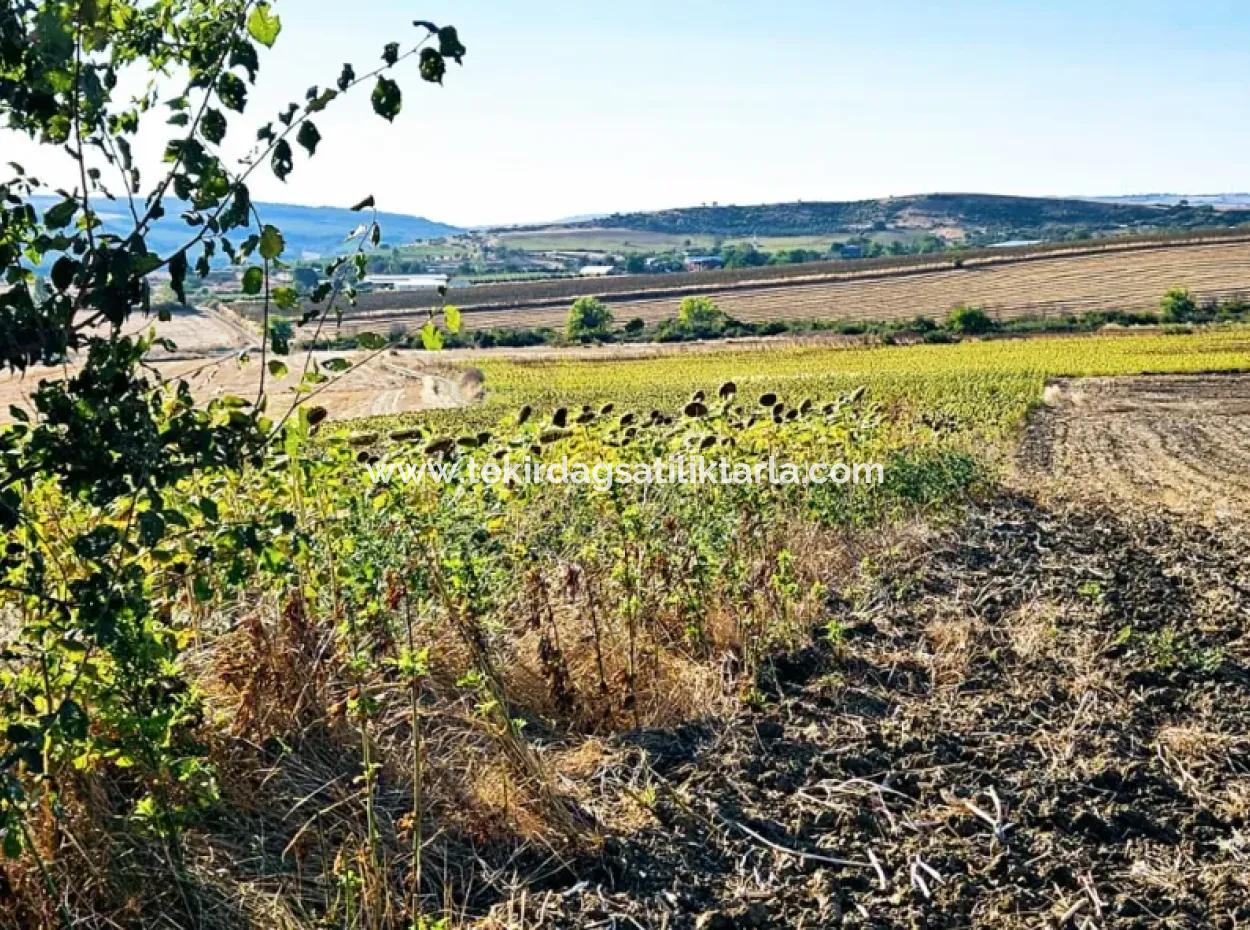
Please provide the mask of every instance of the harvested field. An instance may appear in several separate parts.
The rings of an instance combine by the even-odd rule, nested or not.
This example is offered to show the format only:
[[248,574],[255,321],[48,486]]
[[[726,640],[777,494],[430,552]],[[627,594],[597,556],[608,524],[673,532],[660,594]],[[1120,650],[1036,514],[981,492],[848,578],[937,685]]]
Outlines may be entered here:
[[[1064,380],[1050,388],[1047,407],[1034,418],[1022,450],[1021,489],[973,506],[958,524],[894,543],[885,569],[868,560],[828,603],[831,624],[814,630],[811,646],[776,658],[761,676],[758,708],[718,723],[627,734],[608,746],[595,777],[602,807],[644,812],[650,822],[609,845],[602,859],[573,866],[577,880],[554,882],[529,900],[526,926],[570,928],[603,923],[647,927],[1233,927],[1250,920],[1247,827],[1250,823],[1250,744],[1243,724],[1250,712],[1250,552],[1247,548],[1250,377],[1230,375]],[[515,926],[518,900],[497,903],[488,927]]]
[[1071,492],[1157,506],[1214,522],[1243,517],[1250,511],[1250,378],[1244,374],[1060,380],[1047,389],[1047,406],[1040,410],[1024,450],[1023,465],[1034,478],[1045,476],[1066,486]]
[[828,607],[841,632],[834,644],[818,629],[810,647],[776,658],[762,676],[760,709],[717,724],[627,734],[612,745],[594,775],[603,806],[643,814],[646,824],[593,860],[573,865],[571,878],[496,905],[484,928],[615,926],[655,928],[820,927],[1235,927],[1250,920],[1247,827],[1250,823],[1250,745],[1243,722],[1250,713],[1250,607],[1245,540],[1156,516],[1006,496],[975,508],[961,524],[897,549],[887,571],[863,573]]
[[[332,421],[459,407],[475,399],[481,387],[468,372],[430,363],[415,353],[373,355],[362,353],[313,353],[314,359],[345,358],[358,365],[323,385],[310,402],[326,408]],[[184,359],[153,362],[152,367],[166,379],[185,378],[197,398],[205,401],[229,395],[255,399],[262,369],[258,352],[247,365],[241,365],[234,354],[213,359]],[[0,378],[0,422],[10,422],[9,404],[29,407],[29,395],[42,379],[55,380],[71,369],[33,369],[21,378],[8,373]],[[266,373],[266,390],[270,397],[270,412],[282,413],[295,397],[293,391],[303,375],[306,353],[286,358],[290,371],[280,379]]]
[[[176,346],[176,355],[208,355],[247,348],[257,343],[258,335],[251,327],[226,307],[205,307],[171,306],[170,310],[171,318],[167,321],[160,321],[155,314],[146,317],[137,313],[128,320],[125,328],[127,333],[142,334],[154,328],[158,337],[171,340]],[[154,352],[155,358],[167,353],[162,348]]]
[[[756,280],[725,280],[710,276],[682,275],[682,283],[663,284],[636,278],[549,282],[508,288],[504,286],[456,291],[449,298],[464,308],[464,324],[469,330],[503,327],[563,327],[568,303],[578,293],[602,293],[619,323],[637,316],[652,324],[675,316],[681,296],[692,293],[708,294],[730,315],[745,321],[816,319],[829,320],[892,320],[924,315],[939,318],[959,303],[980,305],[999,318],[1058,316],[1096,310],[1142,311],[1157,309],[1159,298],[1171,286],[1189,287],[1200,299],[1227,297],[1250,290],[1250,242],[1244,239],[1077,254],[1041,255],[1009,261],[969,261],[958,269],[948,260],[918,268],[838,276],[791,273],[784,279],[755,269]],[[342,332],[388,330],[424,324],[426,298],[419,295],[373,295],[343,318]]]

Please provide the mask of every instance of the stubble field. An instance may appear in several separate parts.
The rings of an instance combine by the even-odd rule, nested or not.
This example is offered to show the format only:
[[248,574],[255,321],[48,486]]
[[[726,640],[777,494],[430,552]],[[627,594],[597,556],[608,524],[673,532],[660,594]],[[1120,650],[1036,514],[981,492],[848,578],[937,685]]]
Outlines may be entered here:
[[[1123,251],[1034,257],[1024,261],[970,262],[957,269],[949,257],[916,270],[886,270],[872,273],[822,272],[818,275],[797,265],[785,278],[772,274],[778,269],[738,273],[733,280],[689,276],[668,284],[642,278],[566,281],[454,290],[447,299],[462,306],[464,325],[469,330],[542,327],[563,328],[572,299],[581,294],[601,294],[619,324],[636,317],[652,324],[675,317],[681,297],[693,293],[708,295],[730,316],[749,322],[777,320],[900,320],[922,315],[940,319],[956,304],[980,305],[999,319],[1055,316],[1101,310],[1132,311],[1156,310],[1161,293],[1174,286],[1188,287],[1200,299],[1224,298],[1250,291],[1250,241],[1227,241]],[[344,314],[341,332],[387,332],[395,328],[417,328],[424,323],[430,295],[381,294],[363,297],[360,306]]]

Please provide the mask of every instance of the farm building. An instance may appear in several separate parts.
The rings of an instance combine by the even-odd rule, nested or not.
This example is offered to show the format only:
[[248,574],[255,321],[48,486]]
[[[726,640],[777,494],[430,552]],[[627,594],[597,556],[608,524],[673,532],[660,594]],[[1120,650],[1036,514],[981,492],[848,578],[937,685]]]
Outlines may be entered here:
[[688,256],[685,260],[685,268],[689,271],[698,271],[716,269],[723,267],[724,261],[720,256],[714,255],[706,256]]
[[423,290],[448,286],[448,276],[443,274],[371,274],[367,279],[368,284],[373,291],[404,291]]

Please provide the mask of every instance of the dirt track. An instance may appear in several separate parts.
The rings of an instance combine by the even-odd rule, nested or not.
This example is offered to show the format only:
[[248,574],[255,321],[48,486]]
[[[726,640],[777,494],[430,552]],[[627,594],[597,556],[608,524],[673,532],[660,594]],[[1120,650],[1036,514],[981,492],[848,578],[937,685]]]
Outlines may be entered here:
[[1031,479],[1060,484],[1070,495],[1144,507],[1160,507],[1207,521],[1245,520],[1250,514],[1250,374],[1063,380],[1048,387],[1045,406],[1036,414],[1022,450],[1022,469]]

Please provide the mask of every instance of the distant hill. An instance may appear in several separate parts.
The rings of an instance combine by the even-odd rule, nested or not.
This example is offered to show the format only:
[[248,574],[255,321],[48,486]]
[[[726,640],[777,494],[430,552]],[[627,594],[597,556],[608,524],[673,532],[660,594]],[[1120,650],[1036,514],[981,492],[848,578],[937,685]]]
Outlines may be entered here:
[[1094,197],[1089,199],[1106,203],[1137,204],[1148,204],[1174,206],[1184,202],[1191,206],[1209,206],[1219,209],[1250,209],[1250,193],[1242,192],[1202,194],[1151,193],[1145,194]]
[[[287,258],[296,259],[307,253],[322,255],[335,253],[349,247],[343,239],[372,214],[356,213],[344,208],[314,207],[258,202],[256,206],[264,222],[282,229],[287,245]],[[382,229],[384,246],[400,245],[422,239],[436,238],[463,232],[461,228],[415,216],[379,212],[377,217]],[[189,227],[180,219],[180,204],[169,199],[166,203],[166,216],[157,222],[148,240],[149,248],[164,253],[172,251],[187,240]],[[104,220],[107,231],[125,234],[133,225],[126,202],[119,200],[114,202],[103,201],[93,204]],[[55,196],[34,197],[36,209],[44,210],[61,200]]]
[[1001,239],[1053,239],[1080,233],[1095,235],[1131,230],[1180,229],[1250,223],[1250,210],[1216,210],[1210,205],[1187,206],[963,193],[939,193],[845,202],[799,202],[741,206],[704,206],[649,212],[614,214],[571,226],[640,230],[681,235],[765,236],[863,234],[886,232],[960,232],[973,242],[991,242]]

